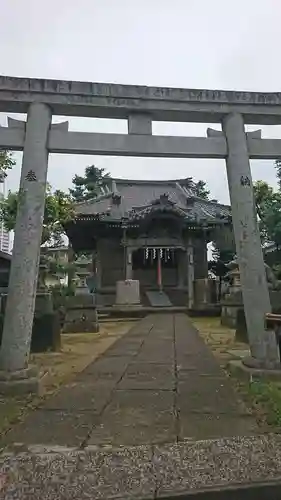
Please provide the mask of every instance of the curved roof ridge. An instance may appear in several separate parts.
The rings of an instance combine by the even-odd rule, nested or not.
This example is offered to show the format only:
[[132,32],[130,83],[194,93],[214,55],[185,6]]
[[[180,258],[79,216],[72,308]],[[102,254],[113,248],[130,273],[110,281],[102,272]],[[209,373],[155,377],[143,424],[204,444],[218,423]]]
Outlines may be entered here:
[[165,184],[173,184],[177,183],[186,184],[190,183],[192,181],[192,177],[176,179],[137,179],[117,178],[112,178],[114,177],[110,178],[110,179],[118,183],[128,183],[135,184],[160,184],[158,185]]
[[101,194],[95,197],[79,202],[75,203],[75,206],[78,207],[81,205],[82,206],[100,201],[104,199],[111,198],[114,193],[111,191],[109,191],[109,192]]

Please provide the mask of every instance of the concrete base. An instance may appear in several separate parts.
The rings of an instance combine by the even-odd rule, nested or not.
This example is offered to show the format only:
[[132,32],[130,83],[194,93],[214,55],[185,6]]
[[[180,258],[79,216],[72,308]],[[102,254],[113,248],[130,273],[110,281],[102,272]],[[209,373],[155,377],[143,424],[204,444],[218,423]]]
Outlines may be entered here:
[[244,364],[243,360],[232,360],[228,363],[228,367],[231,372],[236,375],[249,381],[256,379],[277,380],[277,379],[281,380],[281,364],[279,369],[252,368]]
[[39,374],[37,367],[29,367],[22,370],[12,372],[0,371],[0,394],[5,395],[10,395],[14,396],[27,394],[42,395],[44,385],[43,382],[47,375],[47,373]]
[[125,311],[132,310],[136,310],[143,309],[143,305],[141,304],[113,304],[112,308],[116,310]]
[[267,340],[266,349],[266,359],[257,359],[251,355],[246,357],[242,359],[243,364],[249,368],[254,369],[276,370],[280,370],[281,366],[279,353],[276,341],[275,335],[270,335]]

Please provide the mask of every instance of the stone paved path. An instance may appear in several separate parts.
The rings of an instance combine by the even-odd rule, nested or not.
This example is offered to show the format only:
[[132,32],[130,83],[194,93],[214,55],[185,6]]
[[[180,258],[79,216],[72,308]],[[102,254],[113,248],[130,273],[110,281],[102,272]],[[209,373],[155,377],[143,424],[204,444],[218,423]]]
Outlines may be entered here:
[[[255,498],[271,500],[281,497],[281,435],[256,435],[255,423],[240,403],[229,381],[219,367],[212,354],[186,316],[179,314],[149,316],[138,323],[77,377],[74,382],[64,387],[55,395],[46,401],[43,407],[30,414],[25,421],[6,436],[8,446],[0,456],[0,498],[4,500],[21,499],[75,500],[98,499],[108,500],[192,498],[211,500],[230,500]],[[247,490],[252,484],[255,489]]]
[[13,429],[5,438],[8,443],[23,443],[29,445],[58,445],[82,448],[89,445],[134,445],[178,442],[185,439],[205,439],[226,436],[249,435],[255,432],[257,426],[238,399],[230,382],[218,365],[213,355],[187,317],[182,314],[149,315],[134,326],[131,330],[108,349],[103,355],[90,365],[71,383],[65,386],[45,402],[43,407],[30,414],[23,423]]

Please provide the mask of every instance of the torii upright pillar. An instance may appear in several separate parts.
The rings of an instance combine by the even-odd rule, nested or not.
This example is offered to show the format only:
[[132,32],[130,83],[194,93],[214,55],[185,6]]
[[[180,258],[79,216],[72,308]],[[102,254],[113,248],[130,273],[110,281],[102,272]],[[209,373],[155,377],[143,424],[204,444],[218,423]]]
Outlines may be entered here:
[[32,103],[29,108],[26,126],[20,185],[18,208],[16,222],[14,244],[9,283],[9,291],[7,300],[0,358],[0,392],[31,392],[36,391],[37,383],[36,373],[28,367],[35,303],[44,212],[48,161],[48,154],[47,145],[52,116],[50,108],[46,105],[41,103]]
[[232,219],[236,245],[236,249],[239,265],[243,299],[247,328],[251,352],[251,357],[243,360],[244,364],[250,367],[270,369],[280,367],[276,343],[270,334],[265,331],[265,314],[271,311],[271,307],[259,232],[256,213],[246,134],[244,128],[244,123],[242,115],[238,113],[231,113],[225,117],[222,123],[222,128],[226,138],[228,151],[226,161],[227,174],[232,211]]

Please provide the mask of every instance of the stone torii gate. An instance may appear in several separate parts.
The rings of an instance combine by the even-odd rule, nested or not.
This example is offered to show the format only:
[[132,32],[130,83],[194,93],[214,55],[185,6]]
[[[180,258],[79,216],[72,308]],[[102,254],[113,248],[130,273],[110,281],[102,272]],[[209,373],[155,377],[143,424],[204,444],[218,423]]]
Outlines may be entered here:
[[[26,384],[29,389],[36,380],[36,375],[28,366],[37,281],[49,152],[60,153],[133,156],[188,158],[225,158],[232,209],[232,217],[241,277],[242,291],[251,352],[251,358],[243,361],[249,366],[269,369],[278,366],[277,348],[270,348],[269,336],[264,327],[264,314],[270,312],[270,302],[256,217],[249,159],[281,159],[281,140],[261,139],[261,132],[245,133],[244,124],[281,124],[281,93],[265,93],[210,90],[194,90],[52,80],[19,78],[0,76],[0,111],[7,113],[27,113],[27,123],[8,119],[8,127],[0,127],[0,148],[23,151],[23,159],[21,172],[19,206],[16,222],[14,246],[0,360],[0,389]],[[128,134],[112,134],[69,132],[67,123],[52,125],[52,115],[126,119],[128,124]],[[222,132],[208,129],[206,137],[178,137],[156,136],[152,134],[152,121],[222,123]]]

